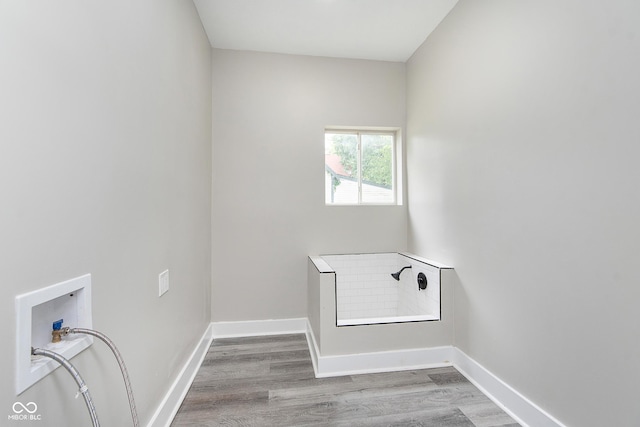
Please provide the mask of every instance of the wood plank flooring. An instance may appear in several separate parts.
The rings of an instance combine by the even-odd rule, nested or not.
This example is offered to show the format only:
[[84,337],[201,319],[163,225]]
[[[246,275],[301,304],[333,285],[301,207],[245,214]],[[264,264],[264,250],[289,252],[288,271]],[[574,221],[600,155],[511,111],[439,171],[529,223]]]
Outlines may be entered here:
[[315,379],[305,336],[301,334],[262,337],[219,339],[214,341],[174,421],[171,426],[358,426],[511,427],[519,425],[485,396],[454,368],[442,368]]

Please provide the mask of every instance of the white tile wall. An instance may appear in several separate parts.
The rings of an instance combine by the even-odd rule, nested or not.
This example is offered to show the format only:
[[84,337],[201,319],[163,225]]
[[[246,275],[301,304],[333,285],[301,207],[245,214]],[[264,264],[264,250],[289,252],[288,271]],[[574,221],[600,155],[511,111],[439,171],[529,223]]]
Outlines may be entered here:
[[[399,295],[398,316],[413,316],[427,314],[440,315],[440,276],[439,269],[404,256],[399,255],[402,265],[412,265],[411,270],[405,270],[401,277],[401,285],[398,289]],[[427,278],[427,288],[424,290],[419,290],[417,281],[417,277],[420,272],[424,273]]]
[[[430,315],[436,316],[439,320],[440,313],[439,292],[439,269],[396,253],[381,253],[379,254],[327,255],[321,257],[336,271],[337,283],[337,314],[338,320]],[[427,276],[428,286],[424,291],[418,291],[417,274],[422,271]],[[413,267],[404,271],[399,282],[390,276],[408,264]]]

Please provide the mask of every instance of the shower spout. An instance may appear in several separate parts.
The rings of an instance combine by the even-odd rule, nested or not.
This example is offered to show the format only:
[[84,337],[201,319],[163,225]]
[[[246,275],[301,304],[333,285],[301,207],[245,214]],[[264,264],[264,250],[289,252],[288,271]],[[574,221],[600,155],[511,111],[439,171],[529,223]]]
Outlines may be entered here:
[[408,268],[411,268],[411,265],[403,267],[400,271],[391,274],[391,275],[394,279],[398,281],[400,280],[400,276],[403,271]]

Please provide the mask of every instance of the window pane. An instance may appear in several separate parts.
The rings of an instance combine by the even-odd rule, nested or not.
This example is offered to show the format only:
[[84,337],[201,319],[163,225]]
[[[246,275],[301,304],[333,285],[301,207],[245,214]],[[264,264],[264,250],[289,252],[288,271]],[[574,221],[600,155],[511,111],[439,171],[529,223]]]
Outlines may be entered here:
[[325,199],[326,203],[350,204],[358,204],[358,139],[356,134],[329,133],[325,133]]
[[369,135],[361,134],[362,152],[362,202],[367,203],[394,203],[393,177],[393,135]]

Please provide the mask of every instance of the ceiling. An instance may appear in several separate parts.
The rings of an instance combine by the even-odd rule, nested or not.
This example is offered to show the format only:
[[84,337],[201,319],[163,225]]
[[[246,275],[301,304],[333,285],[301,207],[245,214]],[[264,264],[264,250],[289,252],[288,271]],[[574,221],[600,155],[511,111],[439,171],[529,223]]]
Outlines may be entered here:
[[330,57],[351,58],[404,62],[410,57],[455,5],[458,0],[193,0],[196,6],[212,47],[217,48]]

